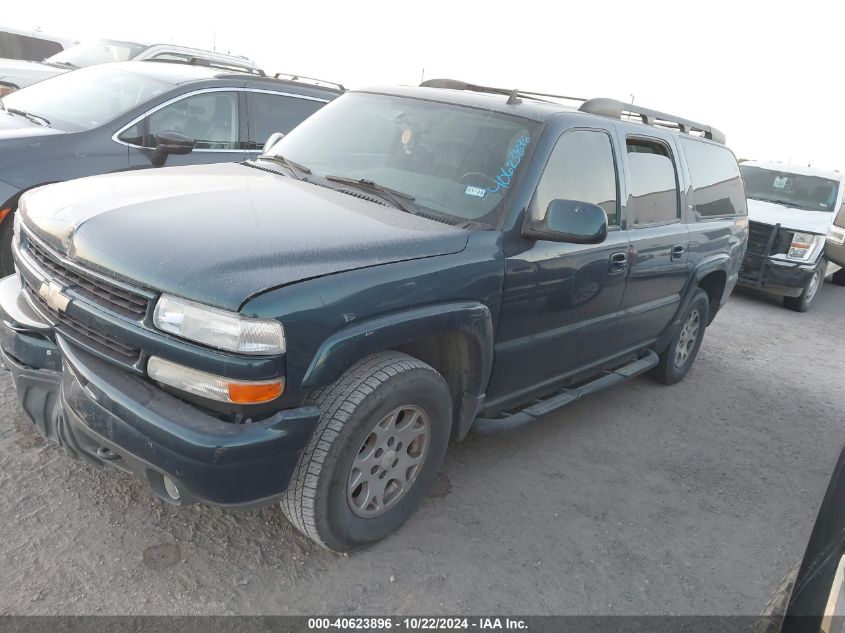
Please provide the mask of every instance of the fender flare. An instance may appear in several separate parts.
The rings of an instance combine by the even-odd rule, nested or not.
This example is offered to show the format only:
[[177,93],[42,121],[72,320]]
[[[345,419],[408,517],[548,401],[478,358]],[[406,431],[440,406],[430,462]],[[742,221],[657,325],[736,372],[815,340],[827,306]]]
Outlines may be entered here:
[[330,384],[335,381],[358,360],[373,353],[401,346],[424,338],[448,334],[463,334],[468,342],[470,367],[476,370],[470,372],[466,391],[473,396],[482,396],[486,389],[492,369],[494,332],[491,312],[487,306],[478,302],[455,302],[451,303],[429,305],[387,314],[350,325],[333,334],[320,345],[301,382],[301,387],[314,388]]

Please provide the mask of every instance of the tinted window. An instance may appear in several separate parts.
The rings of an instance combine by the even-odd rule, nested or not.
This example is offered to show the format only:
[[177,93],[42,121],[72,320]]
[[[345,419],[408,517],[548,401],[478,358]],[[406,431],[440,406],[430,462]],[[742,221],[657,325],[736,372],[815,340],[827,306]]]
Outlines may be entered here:
[[324,102],[260,92],[252,92],[249,97],[249,147],[253,149],[260,149],[271,134],[275,132],[281,132],[286,134],[325,104]]
[[0,32],[0,58],[28,60],[33,61],[40,61],[63,50],[62,46],[59,43],[34,37],[4,32]]
[[543,217],[550,202],[556,199],[572,200],[596,204],[604,208],[611,225],[618,224],[617,197],[617,179],[610,137],[605,132],[577,130],[565,133],[558,140],[546,166],[531,206],[531,215],[536,218]]
[[132,145],[139,146],[144,146],[143,129],[143,122],[137,122],[118,136],[119,140]]
[[817,176],[800,174],[774,169],[766,169],[743,164],[740,169],[744,180],[747,197],[759,200],[773,202],[797,209],[830,212],[834,210],[838,195],[839,181]]
[[175,131],[190,137],[196,141],[195,149],[239,149],[238,130],[238,97],[236,92],[210,92],[190,96],[175,102],[155,112],[148,117],[149,122],[150,146],[154,145],[154,138],[163,131]]
[[630,173],[630,196],[626,209],[628,221],[632,226],[656,223],[665,223],[673,221],[680,217],[679,210],[677,177],[674,163],[669,148],[661,142],[627,139],[627,148]]
[[693,189],[694,203],[697,213],[703,216],[746,215],[746,199],[739,168],[733,155],[727,148],[685,138],[681,139],[690,172]]

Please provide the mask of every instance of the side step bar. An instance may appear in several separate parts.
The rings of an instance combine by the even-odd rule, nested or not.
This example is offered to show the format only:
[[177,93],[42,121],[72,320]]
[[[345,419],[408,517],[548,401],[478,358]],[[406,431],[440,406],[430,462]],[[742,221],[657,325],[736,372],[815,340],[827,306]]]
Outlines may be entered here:
[[578,400],[582,397],[622,383],[649,370],[658,364],[659,360],[658,355],[649,349],[642,357],[624,366],[612,371],[606,371],[599,377],[579,387],[571,389],[564,389],[552,396],[535,402],[519,412],[496,419],[477,417],[474,422],[472,428],[481,434],[490,434],[513,429],[537,421],[540,417],[544,416]]

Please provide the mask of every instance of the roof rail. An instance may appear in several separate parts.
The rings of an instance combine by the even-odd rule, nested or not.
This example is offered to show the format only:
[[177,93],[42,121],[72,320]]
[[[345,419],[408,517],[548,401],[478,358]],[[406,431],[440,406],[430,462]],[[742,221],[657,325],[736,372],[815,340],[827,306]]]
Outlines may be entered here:
[[419,85],[422,87],[428,87],[446,89],[463,90],[493,94],[507,95],[509,98],[508,103],[513,105],[519,102],[519,97],[524,97],[545,102],[545,99],[538,99],[538,97],[547,97],[551,98],[582,102],[586,101],[586,99],[577,97],[512,89],[498,88],[474,84],[458,80],[450,79],[433,79],[424,81]]
[[643,124],[676,129],[683,133],[699,132],[706,138],[724,144],[726,139],[725,134],[711,126],[658,111],[607,98],[594,98],[590,99],[547,93],[484,86],[453,79],[432,79],[421,82],[420,87],[462,90],[509,96],[507,104],[514,105],[520,103],[520,97],[541,101],[549,101],[542,97],[580,102],[579,111],[613,118],[622,119],[623,115],[638,116]]
[[200,66],[240,73],[251,74],[266,77],[264,71],[257,67],[239,66],[236,62],[228,63],[224,61],[211,60],[199,57],[191,57],[186,60],[175,59],[155,58],[146,59],[140,61]]
[[340,83],[297,74],[283,73],[274,73],[273,78],[280,79],[286,79],[292,81],[296,81],[303,80],[317,82],[320,84],[325,84],[331,86],[335,86],[342,91],[347,91],[344,85]]
[[703,137],[725,145],[726,137],[722,132],[711,126],[666,113],[609,98],[594,98],[584,102],[579,109],[584,112],[614,118],[621,119],[623,115],[638,116],[643,124],[671,128],[687,134],[693,131],[700,132]]

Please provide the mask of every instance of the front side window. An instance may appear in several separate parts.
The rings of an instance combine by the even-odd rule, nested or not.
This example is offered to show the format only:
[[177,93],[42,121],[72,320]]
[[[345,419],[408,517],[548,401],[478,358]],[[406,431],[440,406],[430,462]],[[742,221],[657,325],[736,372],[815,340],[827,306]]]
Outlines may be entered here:
[[249,125],[248,135],[249,149],[261,149],[269,136],[275,132],[288,133],[300,123],[323,106],[325,102],[270,93],[252,92],[249,96]]
[[557,142],[545,168],[529,211],[533,217],[539,219],[544,216],[550,202],[556,199],[560,199],[591,203],[600,206],[605,210],[610,225],[618,225],[617,178],[612,146],[609,135],[603,131],[575,130],[563,134]]
[[835,208],[839,190],[839,181],[817,176],[799,174],[778,170],[745,165],[741,165],[740,168],[745,185],[747,198],[770,202],[797,209],[827,212],[832,212]]
[[3,103],[7,109],[16,109],[30,113],[47,120],[52,127],[67,131],[81,131],[95,128],[113,120],[122,114],[172,89],[172,84],[136,73],[111,68],[107,65],[100,65],[61,74],[26,87],[3,97]]
[[692,182],[695,211],[702,216],[743,215],[747,214],[745,193],[739,169],[734,156],[727,148],[697,140],[681,138]]
[[175,131],[195,140],[195,149],[239,149],[238,133],[238,93],[221,91],[196,94],[174,102],[152,113],[148,118],[148,134],[150,138],[150,147],[154,146],[157,135],[165,131]]
[[663,142],[633,138],[629,138],[626,143],[630,177],[630,195],[626,209],[629,224],[633,226],[675,222],[680,216],[677,173],[670,149]]
[[520,117],[453,104],[404,97],[363,93],[348,93],[331,102],[307,119],[273,147],[273,152],[310,168],[316,177],[336,176],[368,180],[401,192],[412,198],[414,207],[435,217],[493,223],[498,220],[506,195],[513,187],[530,155],[540,124]]

